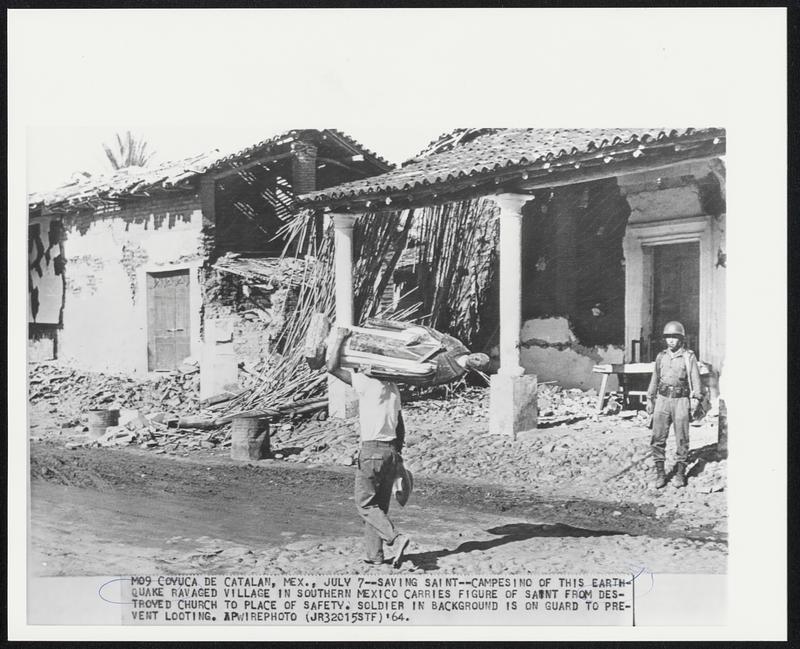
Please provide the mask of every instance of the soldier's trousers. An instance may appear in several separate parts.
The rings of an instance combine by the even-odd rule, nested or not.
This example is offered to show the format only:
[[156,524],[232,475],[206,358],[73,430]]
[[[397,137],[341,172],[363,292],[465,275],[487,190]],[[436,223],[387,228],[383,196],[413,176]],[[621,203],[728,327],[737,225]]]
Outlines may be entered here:
[[355,482],[355,503],[359,514],[365,522],[364,539],[366,559],[378,562],[384,560],[383,543],[391,544],[398,535],[388,515],[399,455],[396,451],[394,442],[366,441],[361,444]]
[[676,444],[676,461],[686,463],[688,459],[689,447],[689,417],[690,401],[688,397],[673,398],[664,396],[659,394],[656,399],[653,414],[653,431],[651,441],[651,445],[654,461],[665,461],[665,450],[670,424],[674,425]]

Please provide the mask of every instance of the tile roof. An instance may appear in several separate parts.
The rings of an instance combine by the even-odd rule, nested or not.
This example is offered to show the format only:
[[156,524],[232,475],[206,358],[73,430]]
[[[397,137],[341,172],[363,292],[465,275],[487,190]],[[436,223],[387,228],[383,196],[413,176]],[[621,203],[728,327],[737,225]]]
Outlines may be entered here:
[[232,153],[225,153],[215,150],[179,160],[141,167],[128,167],[105,174],[95,175],[76,173],[70,181],[54,189],[30,194],[28,198],[29,206],[44,204],[50,206],[60,205],[76,206],[96,201],[112,201],[119,198],[158,189],[169,189],[184,186],[186,182],[200,175],[246,163],[249,158],[263,154],[293,141],[309,137],[314,141],[326,140],[351,153],[364,155],[380,172],[392,168],[391,164],[342,132],[334,129],[311,130],[291,130]]
[[717,128],[695,129],[646,128],[634,129],[561,129],[507,128],[503,129],[457,129],[437,139],[417,156],[396,169],[380,175],[335,186],[298,197],[300,203],[323,205],[328,202],[364,201],[368,198],[382,198],[397,192],[429,191],[438,187],[446,191],[448,183],[473,178],[478,181],[517,170],[521,174],[530,169],[545,170],[563,163],[573,166],[597,157],[612,163],[614,154],[628,150],[636,158],[651,148],[700,141],[713,141],[715,145],[720,144],[720,156],[724,151],[725,130]]

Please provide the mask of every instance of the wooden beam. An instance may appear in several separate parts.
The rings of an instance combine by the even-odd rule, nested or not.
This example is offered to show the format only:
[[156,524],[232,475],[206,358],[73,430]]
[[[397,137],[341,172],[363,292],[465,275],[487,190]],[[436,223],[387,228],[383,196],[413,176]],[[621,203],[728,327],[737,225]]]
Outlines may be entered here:
[[325,130],[321,140],[334,141],[342,148],[350,152],[352,156],[361,155],[372,164],[387,171],[393,168],[391,164],[381,160],[374,154],[365,153],[362,149],[347,141],[335,133],[329,130]]
[[208,177],[217,180],[235,175],[241,172],[256,166],[285,159],[291,158],[294,154],[290,152],[282,154],[261,157],[239,166],[210,174]]
[[321,157],[317,157],[317,162],[321,162],[341,167],[347,170],[352,172],[357,173],[363,176],[369,176],[371,172],[368,170],[362,169],[349,165],[337,160],[329,158]]

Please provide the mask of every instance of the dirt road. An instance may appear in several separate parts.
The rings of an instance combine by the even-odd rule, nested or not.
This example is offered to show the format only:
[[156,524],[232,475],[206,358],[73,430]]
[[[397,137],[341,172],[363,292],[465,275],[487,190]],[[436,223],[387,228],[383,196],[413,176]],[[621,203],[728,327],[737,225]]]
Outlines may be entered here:
[[[183,458],[158,456],[136,449],[68,449],[56,442],[40,441],[31,443],[31,572],[40,576],[155,573],[292,573],[323,574],[392,571],[391,566],[373,567],[361,563],[361,527],[352,502],[352,468],[305,465],[269,460],[245,464],[232,461],[220,450]],[[533,489],[510,490],[486,482],[447,480],[417,475],[414,495],[405,510],[394,504],[391,514],[399,528],[412,534],[413,542],[401,571],[433,571],[471,573],[530,572],[623,572],[647,570],[658,573],[725,572],[728,542],[710,529],[692,530],[690,538],[681,526],[653,515],[653,505],[539,497]]]

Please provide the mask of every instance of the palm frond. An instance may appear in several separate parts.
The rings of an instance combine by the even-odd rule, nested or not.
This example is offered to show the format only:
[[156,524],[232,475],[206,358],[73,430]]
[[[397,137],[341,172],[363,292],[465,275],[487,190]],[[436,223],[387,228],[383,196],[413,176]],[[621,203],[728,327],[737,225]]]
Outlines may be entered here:
[[135,166],[145,166],[152,159],[154,152],[148,150],[148,144],[144,137],[135,135],[128,129],[123,137],[121,133],[115,134],[116,148],[103,143],[103,148],[108,159],[113,169],[117,170],[128,167]]

